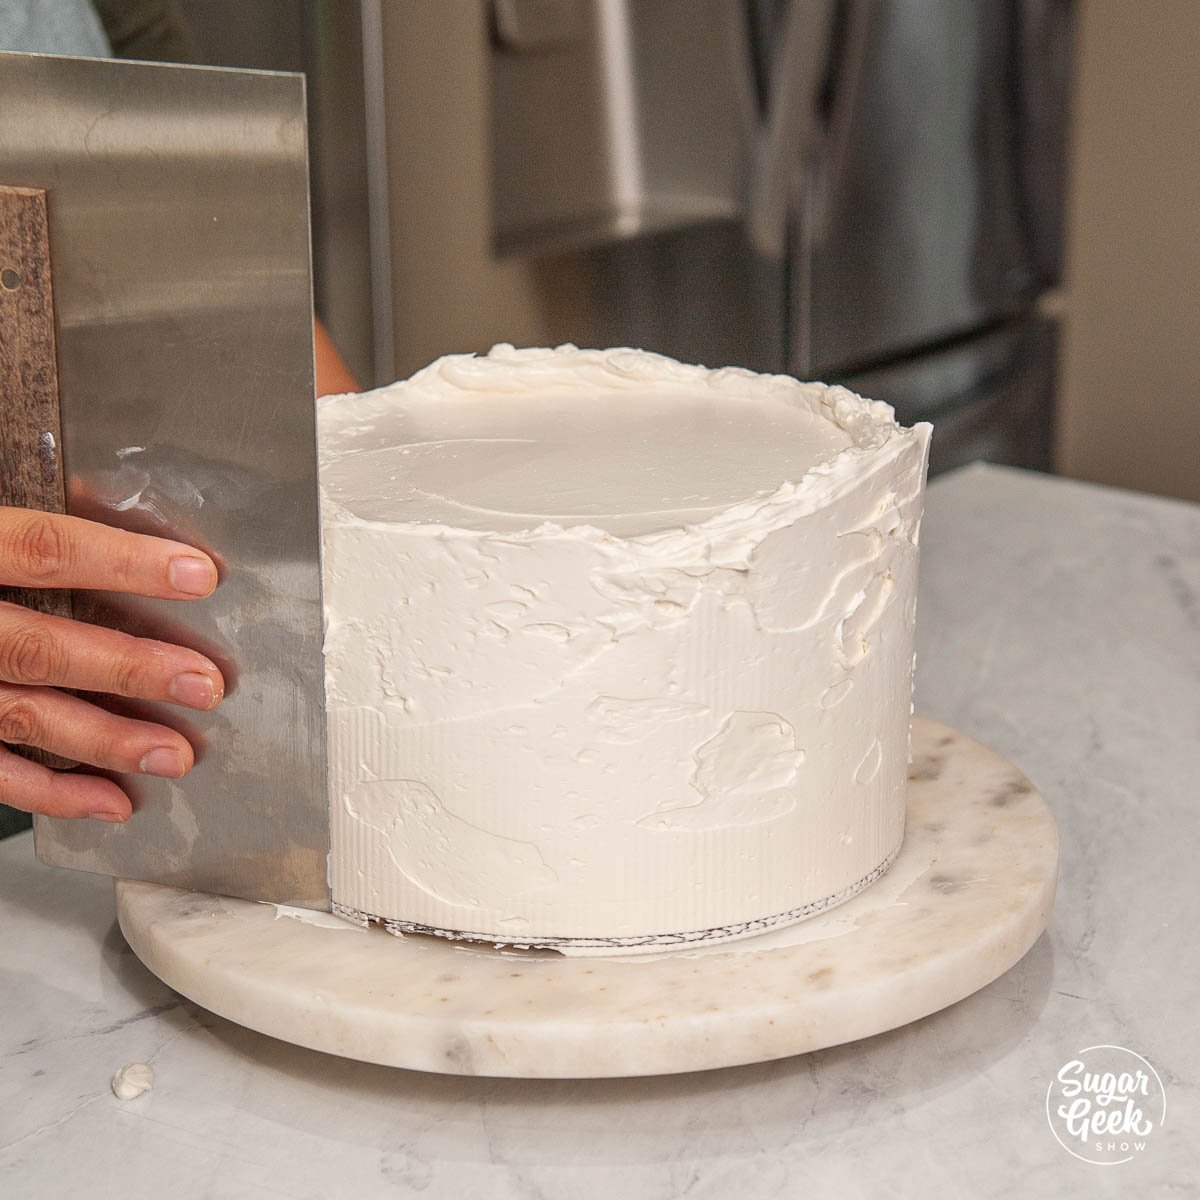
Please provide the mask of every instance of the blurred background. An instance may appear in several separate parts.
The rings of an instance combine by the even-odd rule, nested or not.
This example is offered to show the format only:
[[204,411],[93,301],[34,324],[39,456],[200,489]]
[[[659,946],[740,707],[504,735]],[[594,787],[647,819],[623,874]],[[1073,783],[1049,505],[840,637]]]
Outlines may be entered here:
[[316,307],[361,383],[372,386],[406,376],[445,352],[486,351],[493,342],[638,346],[714,366],[732,364],[840,383],[893,404],[901,421],[934,421],[933,474],[980,459],[1200,500],[1200,327],[1196,283],[1200,276],[1200,2],[1183,0],[773,0],[36,0],[39,11],[81,12],[97,26],[90,53],[304,72],[308,81]]
[[895,405],[901,419],[935,421],[934,472],[980,458],[1200,500],[1200,155],[1200,4],[1186,0],[1127,5],[1104,0],[455,0],[178,0],[200,61],[305,71],[309,80],[317,306],[360,379],[375,384],[406,375],[442,353],[486,349],[495,341],[636,345],[711,365],[731,363],[843,383]]

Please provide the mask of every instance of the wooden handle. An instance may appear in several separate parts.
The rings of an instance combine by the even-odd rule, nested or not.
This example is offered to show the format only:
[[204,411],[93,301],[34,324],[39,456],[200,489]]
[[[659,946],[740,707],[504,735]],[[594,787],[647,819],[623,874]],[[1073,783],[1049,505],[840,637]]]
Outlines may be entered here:
[[[65,511],[64,479],[61,465],[59,404],[46,196],[43,190],[0,186],[0,504],[60,513]],[[70,592],[45,589],[21,589],[0,585],[0,599],[59,615],[71,616]]]
[[[62,465],[55,332],[46,200],[44,190],[0,186],[0,504],[60,513],[66,510]],[[71,593],[66,590],[17,588],[0,584],[0,600],[68,618],[72,615]],[[14,747],[19,753],[53,768],[75,765],[35,748]]]

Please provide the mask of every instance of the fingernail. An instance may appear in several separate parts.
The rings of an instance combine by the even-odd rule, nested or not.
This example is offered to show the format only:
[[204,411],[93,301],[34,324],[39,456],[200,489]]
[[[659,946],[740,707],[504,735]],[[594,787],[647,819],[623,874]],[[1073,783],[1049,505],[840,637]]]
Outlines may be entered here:
[[167,778],[180,778],[185,772],[184,760],[179,751],[169,748],[156,748],[143,756],[139,764],[140,773]]
[[128,818],[128,814],[119,813],[107,811],[99,811],[89,814],[91,818],[111,823],[125,823]]
[[207,710],[215,705],[217,698],[213,684],[209,677],[195,672],[187,672],[174,677],[168,690],[172,698],[181,704],[198,709]]
[[169,580],[175,590],[187,594],[200,597],[208,596],[214,589],[217,582],[215,571],[208,561],[199,558],[182,556],[171,559],[169,566]]

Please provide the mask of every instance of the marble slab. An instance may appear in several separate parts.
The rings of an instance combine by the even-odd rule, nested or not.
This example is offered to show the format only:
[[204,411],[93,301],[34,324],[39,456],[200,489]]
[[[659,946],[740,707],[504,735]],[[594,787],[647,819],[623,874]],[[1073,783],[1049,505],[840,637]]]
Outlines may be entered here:
[[[117,928],[111,879],[38,865],[28,832],[0,843],[0,1197],[121,1196],[123,1200],[377,1199],[416,1194],[429,1200],[668,1200],[770,1200],[810,1195],[852,1200],[929,1200],[930,1195],[1006,1200],[1027,1194],[1073,1200],[1193,1195],[1200,1172],[1200,957],[1195,781],[1200,778],[1200,507],[982,464],[932,481],[922,528],[917,707],[994,747],[1036,781],[1061,830],[1060,882],[1049,926],[1022,960],[985,988],[921,1021],[810,1054],[722,1070],[631,1079],[494,1079],[399,1070],[296,1047],[225,1020],[174,993],[139,962]],[[1169,1118],[1140,1160],[1114,1168],[1079,1162],[1053,1137],[1045,1116],[1046,1087],[1062,1062],[1095,1043],[1118,1044],[1144,1055],[1164,1078]],[[132,1061],[154,1066],[154,1089],[131,1102],[116,1099],[109,1081]]]
[[887,875],[840,907],[796,925],[725,945],[627,957],[565,957],[552,951],[508,951],[354,926],[335,917],[130,881],[117,883],[118,918],[126,940],[148,968],[179,993],[223,1017],[286,1041],[367,1062],[452,1074],[540,1078],[657,1075],[763,1061],[836,1045],[897,1027],[952,1004],[994,980],[1023,956],[1044,928],[1053,903],[1059,861],[1056,822],[1032,784],[1000,755],[943,725],[916,718],[905,843]]

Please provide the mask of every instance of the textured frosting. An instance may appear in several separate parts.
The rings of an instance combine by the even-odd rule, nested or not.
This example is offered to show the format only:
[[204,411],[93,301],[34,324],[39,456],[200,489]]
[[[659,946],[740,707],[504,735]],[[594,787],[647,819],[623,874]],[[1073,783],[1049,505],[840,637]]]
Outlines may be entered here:
[[846,898],[886,869],[902,839],[910,706],[917,539],[929,428],[900,429],[889,407],[835,388],[733,369],[711,371],[638,351],[520,350],[498,345],[487,357],[447,356],[402,384],[319,403],[326,590],[333,897],[337,911],[411,927],[580,951],[726,938],[798,918]]
[[126,1101],[135,1099],[150,1090],[154,1083],[154,1071],[151,1065],[144,1063],[130,1063],[119,1069],[112,1078],[110,1086],[113,1093],[119,1100]]

